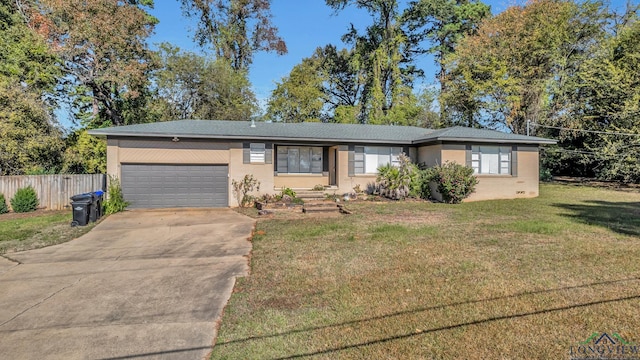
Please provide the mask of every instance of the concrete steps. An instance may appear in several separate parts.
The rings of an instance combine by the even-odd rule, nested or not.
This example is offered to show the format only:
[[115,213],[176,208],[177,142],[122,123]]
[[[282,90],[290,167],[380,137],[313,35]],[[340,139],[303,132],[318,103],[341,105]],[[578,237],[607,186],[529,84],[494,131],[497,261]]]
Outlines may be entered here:
[[341,213],[350,214],[351,212],[345,209],[344,205],[329,201],[313,201],[309,202],[305,202],[302,209],[303,213],[311,214],[316,213]]
[[324,191],[320,191],[300,190],[296,191],[294,190],[296,193],[296,197],[303,199],[305,202],[309,200],[324,200],[325,198],[325,193]]

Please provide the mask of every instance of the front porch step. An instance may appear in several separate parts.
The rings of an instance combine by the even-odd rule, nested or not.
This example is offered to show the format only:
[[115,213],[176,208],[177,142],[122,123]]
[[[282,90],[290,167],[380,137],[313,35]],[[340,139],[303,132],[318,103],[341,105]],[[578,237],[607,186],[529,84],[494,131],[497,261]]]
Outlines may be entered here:
[[323,191],[319,191],[301,190],[297,191],[293,190],[296,192],[296,197],[300,198],[306,201],[307,200],[321,200],[325,199],[325,192]]
[[327,201],[321,202],[311,202],[305,203],[302,209],[303,213],[331,213],[338,212],[346,214],[350,214],[351,212],[345,209],[343,204],[335,204],[337,203]]

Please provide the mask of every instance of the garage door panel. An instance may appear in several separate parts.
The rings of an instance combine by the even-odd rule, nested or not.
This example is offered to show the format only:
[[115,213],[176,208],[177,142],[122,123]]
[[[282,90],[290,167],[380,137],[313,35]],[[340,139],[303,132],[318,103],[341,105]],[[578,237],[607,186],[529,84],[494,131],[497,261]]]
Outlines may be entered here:
[[143,208],[184,207],[228,207],[228,165],[177,165],[155,164],[122,164],[122,185],[124,198],[131,203],[130,207]]

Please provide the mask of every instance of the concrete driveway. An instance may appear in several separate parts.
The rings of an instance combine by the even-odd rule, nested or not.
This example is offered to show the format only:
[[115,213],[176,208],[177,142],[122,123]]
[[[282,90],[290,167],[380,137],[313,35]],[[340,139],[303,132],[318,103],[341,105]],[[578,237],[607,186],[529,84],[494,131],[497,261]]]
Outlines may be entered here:
[[248,240],[254,225],[253,220],[228,209],[186,210],[136,210],[110,216],[83,237],[67,243],[37,250],[8,254],[16,263],[0,257],[0,359],[203,359],[211,350],[221,313],[231,294],[236,277],[247,275],[251,244]]

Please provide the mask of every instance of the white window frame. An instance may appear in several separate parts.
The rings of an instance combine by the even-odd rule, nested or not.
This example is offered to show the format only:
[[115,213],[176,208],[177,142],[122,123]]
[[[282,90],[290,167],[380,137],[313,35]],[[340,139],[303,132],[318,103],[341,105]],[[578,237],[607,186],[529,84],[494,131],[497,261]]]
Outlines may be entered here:
[[379,167],[390,163],[393,166],[399,166],[400,164],[399,155],[404,152],[402,147],[378,146],[356,146],[354,149],[354,174],[378,174],[377,170]]
[[266,144],[264,143],[250,143],[250,163],[255,164],[264,164],[266,161]]
[[473,145],[471,151],[471,165],[476,175],[511,175],[512,173],[511,163],[512,155],[512,148],[509,146],[487,145]]

